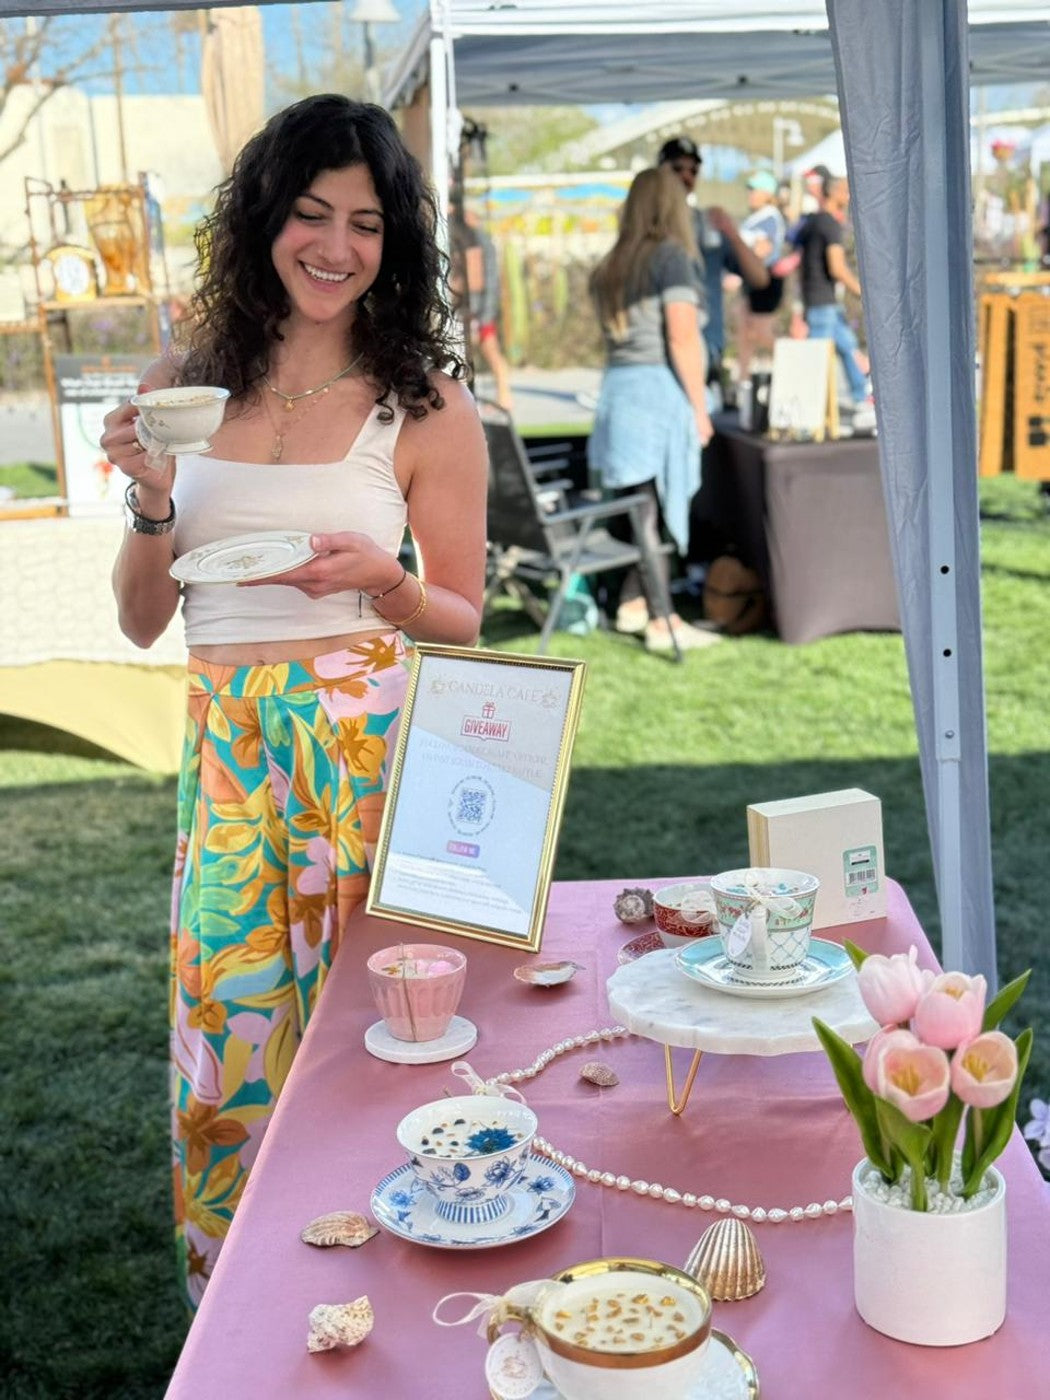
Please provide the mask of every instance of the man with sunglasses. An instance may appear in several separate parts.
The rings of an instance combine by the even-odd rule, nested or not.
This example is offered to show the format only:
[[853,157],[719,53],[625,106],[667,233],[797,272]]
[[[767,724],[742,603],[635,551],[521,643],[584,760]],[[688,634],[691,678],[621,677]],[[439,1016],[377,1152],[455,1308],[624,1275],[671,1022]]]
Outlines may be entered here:
[[[725,322],[723,298],[723,276],[726,271],[741,276],[751,289],[767,287],[770,281],[770,270],[745,243],[731,217],[722,207],[712,207],[703,212],[690,198],[694,229],[706,300],[707,323],[702,330],[708,354],[708,383],[720,382],[722,357],[725,346]],[[690,137],[683,135],[668,139],[659,150],[658,164],[669,166],[684,186],[688,197],[693,196],[702,161],[698,146]]]

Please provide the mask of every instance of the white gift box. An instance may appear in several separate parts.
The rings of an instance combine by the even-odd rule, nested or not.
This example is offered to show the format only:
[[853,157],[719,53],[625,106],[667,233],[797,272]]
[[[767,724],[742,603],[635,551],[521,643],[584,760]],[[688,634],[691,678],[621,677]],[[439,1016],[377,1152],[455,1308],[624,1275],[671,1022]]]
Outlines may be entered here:
[[886,916],[886,900],[881,808],[880,799],[857,788],[750,805],[746,808],[751,865],[784,867],[811,873],[820,879],[813,920],[816,929]]

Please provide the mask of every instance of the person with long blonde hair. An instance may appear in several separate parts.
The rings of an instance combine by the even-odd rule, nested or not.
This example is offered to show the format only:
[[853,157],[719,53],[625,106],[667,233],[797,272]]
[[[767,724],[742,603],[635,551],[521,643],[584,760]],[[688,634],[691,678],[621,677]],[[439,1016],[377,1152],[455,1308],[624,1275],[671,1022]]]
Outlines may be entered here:
[[681,555],[687,551],[690,501],[700,484],[700,451],[714,433],[705,396],[705,357],[702,340],[703,296],[691,219],[682,185],[668,168],[649,168],[635,176],[622,209],[617,241],[591,274],[591,291],[605,339],[606,365],[588,449],[589,462],[606,489],[619,496],[641,492],[648,498],[643,527],[653,556],[660,560],[659,577],[647,580],[633,569],[624,582],[616,617],[617,630],[643,634],[649,651],[671,650],[673,628],[680,647],[697,647],[718,640],[718,635],[688,626],[671,609],[667,557],[662,547],[664,528]]

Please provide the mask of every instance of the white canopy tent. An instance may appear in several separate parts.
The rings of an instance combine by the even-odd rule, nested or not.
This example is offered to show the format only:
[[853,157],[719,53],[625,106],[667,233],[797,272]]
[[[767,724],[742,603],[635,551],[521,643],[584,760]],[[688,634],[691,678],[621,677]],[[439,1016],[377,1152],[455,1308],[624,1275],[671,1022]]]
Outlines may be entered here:
[[646,101],[686,96],[775,98],[837,91],[842,113],[880,430],[879,449],[919,743],[946,964],[996,978],[981,632],[974,378],[973,292],[969,173],[969,84],[1043,81],[1050,61],[1050,12],[1043,1],[947,0],[839,0],[769,3],[751,0],[658,0],[643,7],[631,0],[521,0],[496,6],[489,0],[433,0],[387,85],[388,106],[428,99],[432,170],[438,193],[446,190],[449,163],[458,148],[459,106]]
[[[971,0],[904,0],[770,0],[528,0],[433,0],[390,78],[385,95],[388,106],[427,101],[433,176],[440,197],[447,191],[448,160],[458,147],[460,105],[653,101],[684,96],[777,98],[837,91],[842,112],[880,425],[879,448],[914,706],[947,965],[996,977],[981,643],[969,170],[968,83],[1043,82],[1050,63],[1050,17],[1045,0]],[[0,16],[136,9],[181,9],[181,0],[0,0]]]

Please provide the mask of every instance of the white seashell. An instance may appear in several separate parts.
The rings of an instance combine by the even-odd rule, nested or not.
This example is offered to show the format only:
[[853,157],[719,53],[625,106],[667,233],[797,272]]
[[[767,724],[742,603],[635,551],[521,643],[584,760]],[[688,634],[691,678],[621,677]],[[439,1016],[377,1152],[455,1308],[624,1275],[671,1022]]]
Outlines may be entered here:
[[548,987],[562,984],[570,980],[582,966],[570,960],[523,964],[515,968],[513,975],[518,980],[532,985]]
[[711,1225],[703,1234],[686,1262],[685,1271],[693,1275],[704,1287],[713,1299],[719,1301],[737,1300],[751,1296],[761,1290],[766,1281],[765,1265],[753,1232],[743,1220],[728,1216]]
[[320,1304],[312,1309],[309,1317],[310,1329],[307,1341],[308,1350],[312,1352],[326,1351],[339,1346],[356,1347],[372,1330],[374,1323],[374,1315],[371,1303],[365,1294],[350,1303],[340,1304]]
[[641,887],[628,887],[621,891],[614,900],[614,913],[621,922],[627,924],[641,922],[651,917],[653,913],[653,898],[651,890]]
[[583,1065],[579,1072],[579,1077],[600,1087],[611,1087],[619,1083],[618,1077],[612,1069],[597,1061],[591,1061]]
[[323,1247],[339,1245],[356,1248],[378,1233],[378,1228],[359,1213],[347,1211],[339,1211],[323,1215],[310,1222],[301,1232],[301,1239],[307,1244]]

